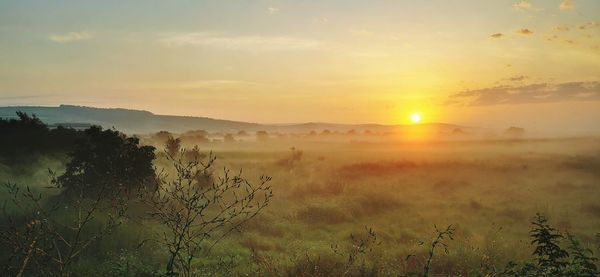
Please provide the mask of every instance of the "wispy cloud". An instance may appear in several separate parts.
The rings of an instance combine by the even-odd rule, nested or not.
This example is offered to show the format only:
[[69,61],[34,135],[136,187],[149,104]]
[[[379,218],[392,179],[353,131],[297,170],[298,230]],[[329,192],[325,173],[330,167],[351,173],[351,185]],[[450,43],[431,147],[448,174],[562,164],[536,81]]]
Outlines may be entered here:
[[173,47],[194,46],[208,47],[235,50],[258,51],[276,51],[299,50],[312,50],[317,49],[322,46],[322,42],[318,40],[293,37],[294,36],[270,36],[248,35],[227,35],[209,32],[194,32],[190,33],[185,33],[165,34],[160,36],[159,40],[166,45]]
[[560,5],[559,7],[561,10],[565,10],[572,9],[576,6],[575,5],[571,0],[563,0]]
[[57,43],[69,43],[78,42],[91,39],[93,38],[93,35],[85,31],[81,31],[83,32],[71,32],[64,34],[50,34],[49,39]]
[[515,33],[523,35],[529,35],[533,34],[533,30],[532,32],[531,30],[526,28],[521,28],[523,29],[518,29],[514,31]]
[[545,83],[531,84],[519,86],[513,86],[505,85],[479,89],[462,91],[452,95],[449,98],[448,103],[471,106],[488,105],[528,103],[539,103],[569,101],[600,101],[600,82],[595,81],[593,82],[568,82],[556,84]]
[[580,30],[594,29],[599,27],[600,25],[598,22],[592,21],[591,22],[587,22],[582,24],[578,27]]
[[275,7],[270,6],[270,7],[267,8],[267,12],[269,15],[273,15],[279,13],[280,9]]
[[134,87],[149,89],[181,90],[199,90],[206,89],[211,90],[226,89],[243,88],[247,89],[257,87],[265,87],[266,84],[256,82],[252,82],[241,80],[219,79],[213,80],[202,80],[182,81],[164,82],[150,83],[134,84],[133,88]]
[[522,75],[516,75],[518,76],[514,76],[507,79],[510,81],[515,82],[519,82],[523,81],[529,77]]
[[554,29],[554,31],[559,32],[565,32],[569,31],[569,27],[565,25],[559,25],[561,26],[556,26]]
[[520,0],[522,1],[517,2],[512,5],[515,9],[522,10],[529,10],[531,8],[531,4],[529,2],[525,0]]
[[375,39],[392,40],[396,41],[400,40],[400,38],[397,34],[391,33],[382,33],[369,30],[365,29],[350,29],[350,34],[357,37],[363,37],[371,39]]
[[313,17],[311,20],[312,23],[326,23],[330,20],[326,17]]

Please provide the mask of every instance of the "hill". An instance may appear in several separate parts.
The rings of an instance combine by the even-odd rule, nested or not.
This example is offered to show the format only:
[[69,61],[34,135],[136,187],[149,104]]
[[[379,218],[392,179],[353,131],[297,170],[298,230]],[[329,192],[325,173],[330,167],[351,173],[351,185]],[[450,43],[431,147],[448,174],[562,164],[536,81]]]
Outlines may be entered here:
[[[38,116],[45,124],[76,123],[85,123],[99,125],[105,128],[115,128],[124,132],[132,134],[150,133],[164,130],[177,133],[192,130],[206,130],[212,132],[233,132],[242,130],[252,132],[260,130],[265,130],[271,132],[305,132],[326,130],[344,132],[351,130],[362,131],[369,130],[375,132],[389,132],[408,127],[401,125],[361,124],[345,124],[323,123],[273,124],[265,124],[200,117],[163,115],[158,115],[148,111],[117,108],[102,108],[68,105],[61,105],[57,107],[25,106],[0,107],[0,118],[11,118],[16,116],[16,111],[21,111]],[[420,125],[421,128],[432,128],[437,131],[447,133],[457,128],[467,130],[467,128],[451,124],[432,123]]]

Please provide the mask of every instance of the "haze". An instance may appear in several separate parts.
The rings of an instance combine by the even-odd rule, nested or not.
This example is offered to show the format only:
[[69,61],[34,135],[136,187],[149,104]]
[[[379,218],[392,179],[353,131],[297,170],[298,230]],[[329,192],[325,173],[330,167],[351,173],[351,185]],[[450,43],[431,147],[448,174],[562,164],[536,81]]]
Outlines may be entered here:
[[551,1],[275,1],[2,1],[0,5],[0,105],[55,105],[64,103],[100,107],[120,107],[149,110],[161,114],[202,116],[263,123],[310,122],[408,124],[412,113],[420,113],[423,123],[442,122],[485,127],[519,126],[529,129],[579,134],[600,133],[600,25],[600,2],[595,0]]

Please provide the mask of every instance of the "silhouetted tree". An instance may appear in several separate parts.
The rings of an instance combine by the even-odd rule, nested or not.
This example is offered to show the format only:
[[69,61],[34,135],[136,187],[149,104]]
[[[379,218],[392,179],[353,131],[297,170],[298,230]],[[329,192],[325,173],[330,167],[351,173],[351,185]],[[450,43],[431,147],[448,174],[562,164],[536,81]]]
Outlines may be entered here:
[[34,115],[30,116],[22,112],[16,112],[18,118],[8,119],[4,119],[0,118],[0,159],[13,163],[23,158],[30,162],[30,154],[40,154],[70,151],[76,140],[83,135],[83,133],[72,129],[68,129],[60,127],[54,129],[50,129],[38,118]]
[[226,134],[224,137],[224,142],[228,143],[235,142],[235,139],[233,135],[231,134]]
[[83,191],[86,195],[92,196],[102,191],[119,192],[128,192],[132,189],[138,188],[143,184],[154,179],[155,175],[152,163],[155,157],[153,146],[140,146],[138,138],[127,136],[115,130],[103,130],[99,127],[93,127],[85,131],[85,137],[78,142],[74,151],[70,153],[71,160],[67,165],[66,172],[57,180],[67,194],[79,193]]
[[172,135],[170,132],[166,131],[160,131],[153,135],[153,138],[158,144],[162,145],[166,143],[168,139],[172,137]]
[[301,161],[303,153],[303,151],[293,147],[290,148],[291,152],[291,155],[276,162],[278,163],[276,164],[286,167],[290,169],[294,167],[295,165]]
[[259,131],[256,133],[257,141],[264,142],[268,140],[269,138],[269,134],[265,131]]
[[165,150],[169,155],[174,156],[178,154],[178,153],[181,149],[181,139],[179,138],[173,138],[172,136],[168,138],[165,144]]

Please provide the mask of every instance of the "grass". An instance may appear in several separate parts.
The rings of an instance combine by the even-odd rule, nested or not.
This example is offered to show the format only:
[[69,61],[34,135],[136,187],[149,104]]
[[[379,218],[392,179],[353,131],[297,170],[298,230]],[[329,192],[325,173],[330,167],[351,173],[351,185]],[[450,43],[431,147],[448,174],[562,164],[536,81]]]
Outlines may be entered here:
[[[272,185],[275,196],[266,210],[203,256],[197,266],[207,274],[252,274],[259,270],[266,274],[298,273],[310,266],[324,268],[344,260],[332,251],[331,245],[348,243],[348,238],[368,226],[376,230],[379,242],[366,257],[368,266],[385,268],[381,275],[420,269],[428,253],[428,241],[436,235],[434,226],[455,226],[453,240],[448,242],[449,255],[437,250],[431,262],[430,273],[474,276],[474,270],[502,269],[510,260],[526,260],[534,250],[529,242],[530,220],[538,212],[544,214],[559,231],[574,234],[586,248],[597,249],[600,239],[594,235],[600,231],[600,174],[600,141],[591,139],[509,142],[468,142],[420,144],[391,144],[329,143],[319,144],[278,141],[259,145],[247,143],[211,145],[218,157],[217,164],[236,170],[242,168],[244,177],[256,181],[262,173],[273,177]],[[162,268],[165,254],[157,245],[148,244],[141,251],[136,247],[145,231],[156,227],[149,222],[142,226],[135,222],[130,222],[97,245],[79,261],[81,271],[103,264],[110,264],[132,276],[123,264],[143,273]],[[33,174],[24,175],[0,166],[0,176],[22,183],[39,182],[44,166],[61,167],[54,160],[37,164]],[[282,166],[280,161],[288,158],[292,145],[304,152],[301,159],[292,165]],[[165,162],[160,155],[156,166],[163,166]]]

